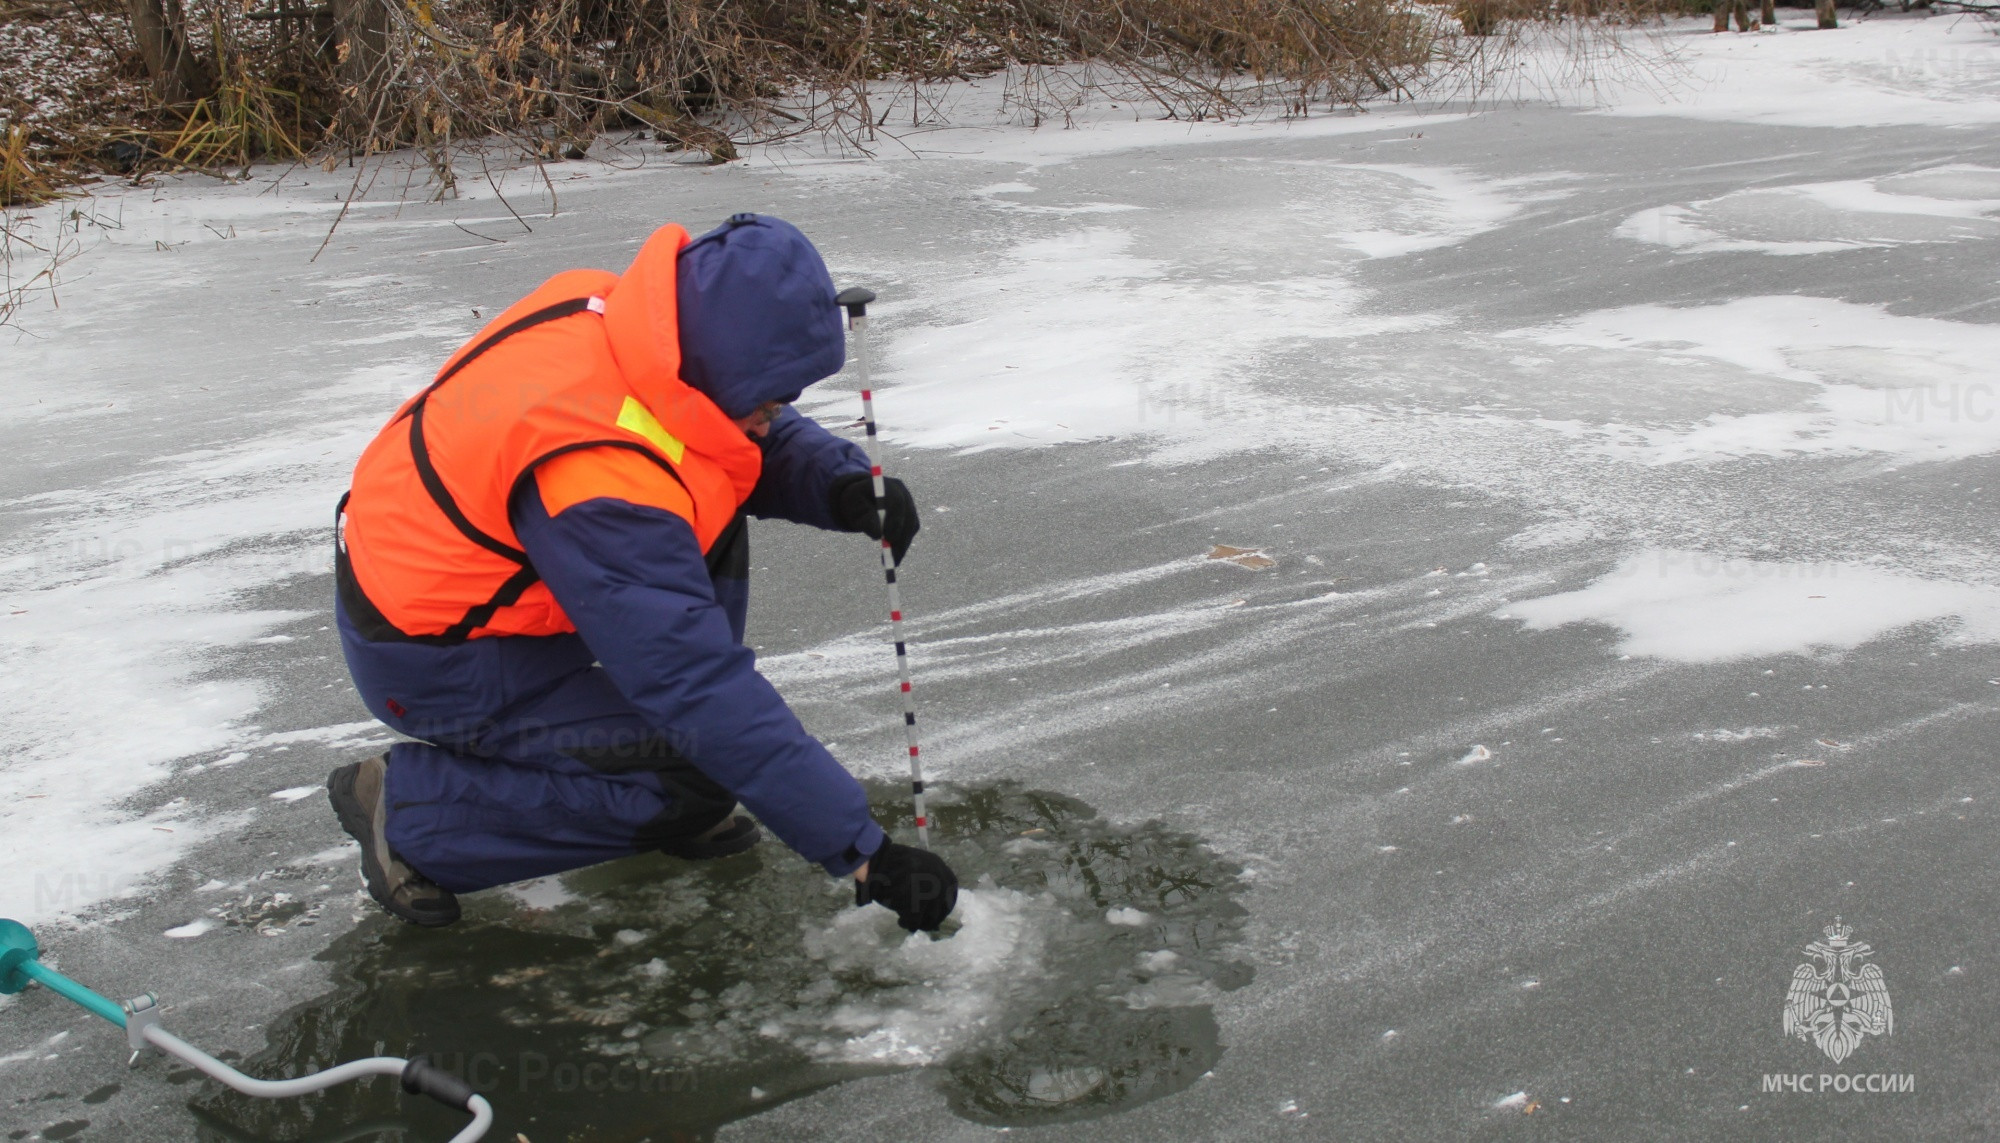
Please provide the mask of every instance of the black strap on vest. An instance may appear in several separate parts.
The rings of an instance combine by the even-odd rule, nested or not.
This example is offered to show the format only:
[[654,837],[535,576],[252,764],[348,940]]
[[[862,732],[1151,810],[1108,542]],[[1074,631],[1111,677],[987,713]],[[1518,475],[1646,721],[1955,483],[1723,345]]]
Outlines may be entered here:
[[554,320],[591,309],[592,296],[562,301],[530,313],[503,327],[479,342],[469,351],[451,364],[428,386],[404,415],[410,415],[437,389],[483,354],[511,336],[548,321]]
[[[336,535],[336,573],[340,595],[351,620],[371,639],[382,638],[449,644],[466,642],[473,630],[488,623],[501,608],[515,604],[540,578],[524,552],[481,530],[464,513],[434,467],[423,432],[424,412],[429,397],[441,386],[489,350],[509,337],[546,322],[593,310],[591,296],[562,301],[526,315],[487,336],[449,366],[401,414],[409,420],[409,444],[420,481],[437,507],[466,539],[492,553],[519,565],[519,569],[505,580],[487,601],[470,607],[460,619],[439,636],[417,637],[400,632],[366,597],[352,571],[344,545]],[[336,525],[347,504],[351,492],[343,496],[336,510]]]

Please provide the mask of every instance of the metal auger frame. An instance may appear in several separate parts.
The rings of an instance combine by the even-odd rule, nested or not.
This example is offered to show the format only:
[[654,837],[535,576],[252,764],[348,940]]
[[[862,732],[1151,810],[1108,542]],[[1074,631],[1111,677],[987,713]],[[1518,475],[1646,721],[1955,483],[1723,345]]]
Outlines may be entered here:
[[476,1143],[494,1122],[492,1106],[461,1079],[431,1064],[424,1055],[408,1059],[382,1056],[355,1060],[292,1079],[266,1080],[250,1077],[179,1038],[162,1026],[158,997],[149,992],[119,1004],[40,962],[38,946],[31,930],[14,920],[0,919],[0,994],[17,993],[37,983],[125,1031],[133,1063],[149,1048],[169,1054],[238,1092],[257,1098],[291,1098],[373,1075],[397,1075],[405,1092],[426,1095],[445,1105],[472,1115],[473,1121],[452,1138],[450,1143]]

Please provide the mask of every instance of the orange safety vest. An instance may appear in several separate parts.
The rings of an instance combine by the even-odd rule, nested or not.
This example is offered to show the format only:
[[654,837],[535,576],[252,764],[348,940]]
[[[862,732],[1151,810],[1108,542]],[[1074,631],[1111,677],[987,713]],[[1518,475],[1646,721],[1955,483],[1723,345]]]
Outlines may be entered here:
[[681,381],[675,279],[678,253],[690,240],[684,228],[673,224],[654,232],[623,276],[583,269],[558,274],[498,317],[450,358],[431,385],[405,403],[364,451],[337,514],[345,523],[336,545],[336,573],[347,616],[368,638],[450,643],[490,635],[553,635],[576,629],[522,551],[507,511],[513,493],[545,460],[580,449],[615,448],[636,451],[660,466],[685,490],[693,507],[684,514],[706,554],[731,525],[761,474],[762,452],[708,397]]

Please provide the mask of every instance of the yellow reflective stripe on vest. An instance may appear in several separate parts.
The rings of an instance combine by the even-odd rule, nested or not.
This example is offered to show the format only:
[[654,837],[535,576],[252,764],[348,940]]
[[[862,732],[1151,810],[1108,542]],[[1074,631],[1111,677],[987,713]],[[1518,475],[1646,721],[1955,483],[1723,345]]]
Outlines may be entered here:
[[685,452],[685,444],[667,431],[650,411],[634,397],[627,396],[615,424],[619,427],[644,438],[655,446],[674,463],[681,463]]

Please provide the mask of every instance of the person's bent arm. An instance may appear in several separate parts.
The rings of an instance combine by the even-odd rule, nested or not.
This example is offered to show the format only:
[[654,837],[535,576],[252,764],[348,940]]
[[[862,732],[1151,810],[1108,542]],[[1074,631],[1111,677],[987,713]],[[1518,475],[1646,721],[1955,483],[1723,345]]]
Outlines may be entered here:
[[[539,479],[523,481],[511,508],[516,533],[534,566],[622,694],[700,770],[733,794],[787,845],[836,876],[854,873],[882,846],[885,834],[871,818],[860,784],[804,729],[772,686],[756,671],[753,652],[732,638],[727,617],[715,599],[699,544],[686,519],[665,507],[606,496],[560,503],[550,515]],[[572,453],[542,468],[566,462],[572,473],[590,454]],[[638,499],[664,499],[670,493],[625,491]]]
[[770,423],[767,432],[757,441],[764,454],[762,471],[756,487],[743,506],[746,512],[761,517],[782,519],[835,531],[857,530],[836,515],[832,492],[835,481],[844,476],[866,476],[870,469],[865,453],[858,445],[834,434],[788,405]]
[[[863,533],[880,540],[884,531],[877,509],[867,457],[860,447],[835,435],[786,406],[759,431],[751,431],[765,453],[760,480],[743,507],[752,515],[780,518],[831,530]],[[899,564],[921,526],[913,496],[901,479],[885,479],[887,529],[895,562]]]

